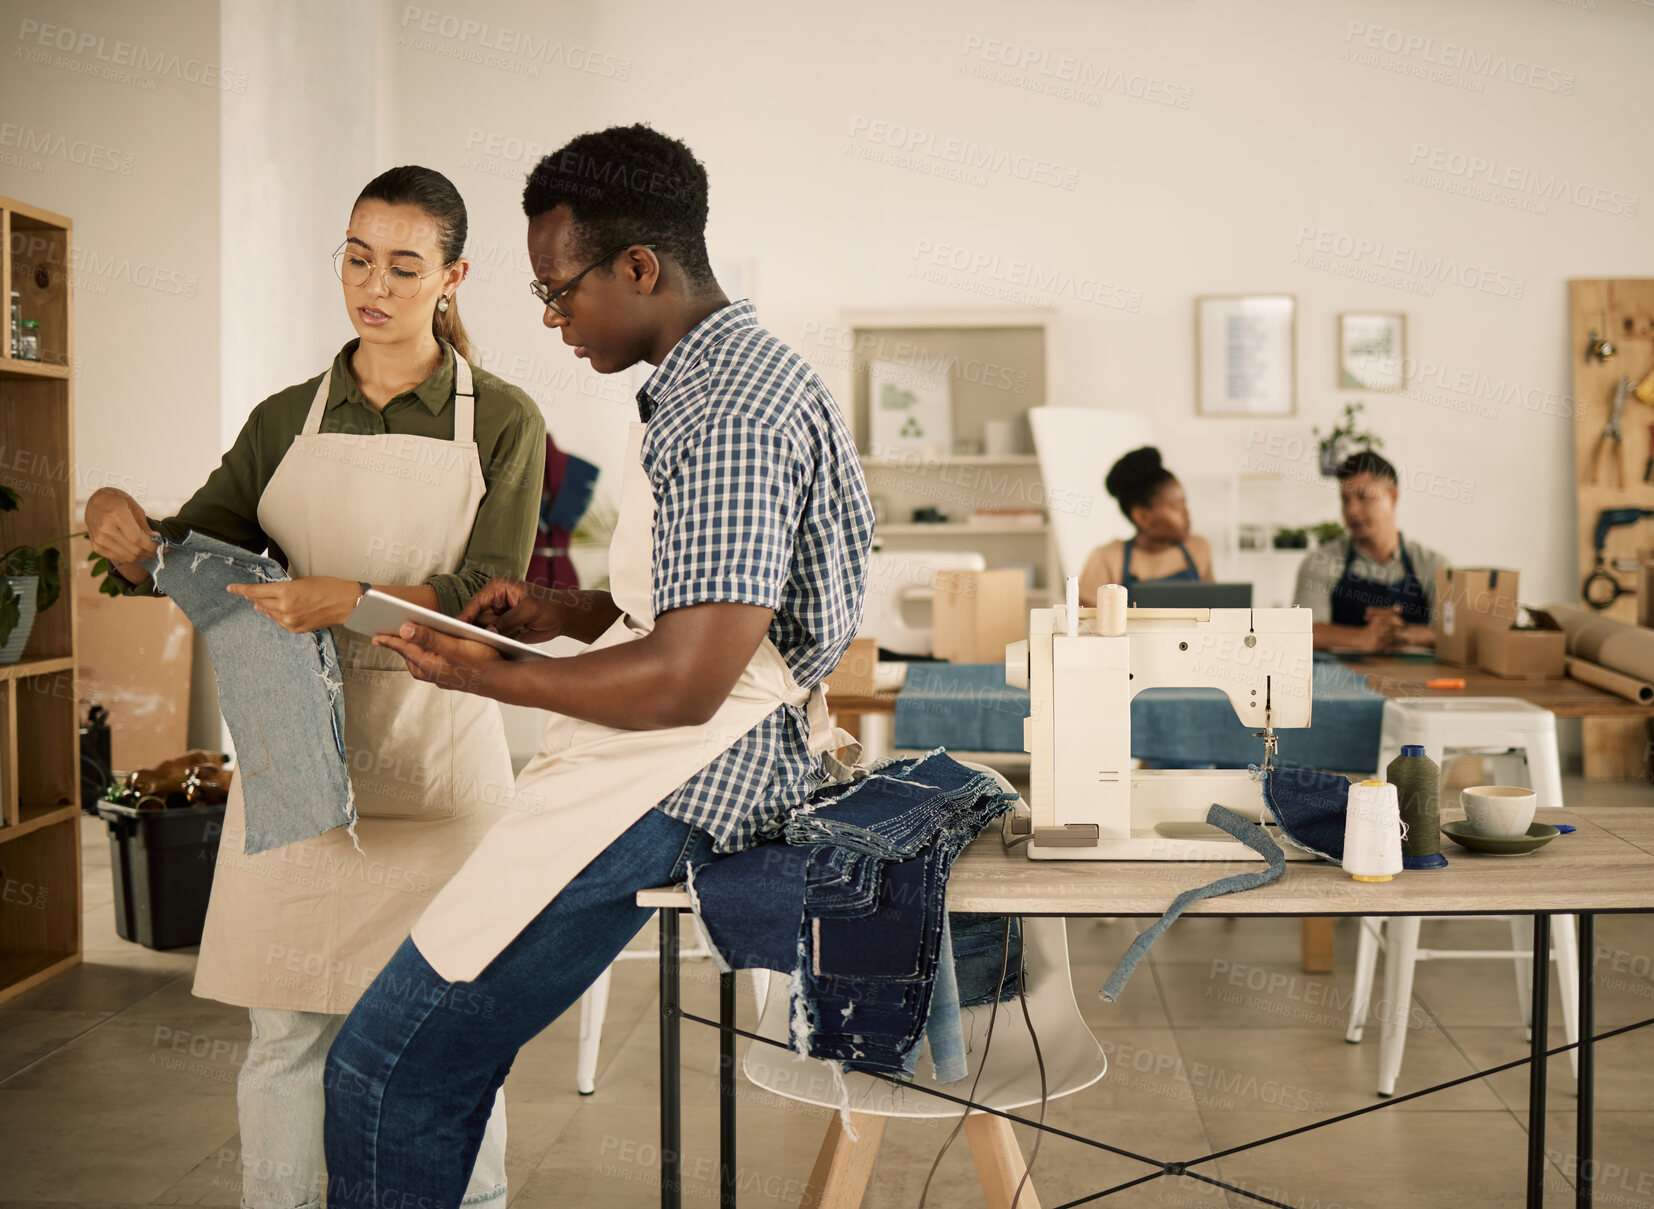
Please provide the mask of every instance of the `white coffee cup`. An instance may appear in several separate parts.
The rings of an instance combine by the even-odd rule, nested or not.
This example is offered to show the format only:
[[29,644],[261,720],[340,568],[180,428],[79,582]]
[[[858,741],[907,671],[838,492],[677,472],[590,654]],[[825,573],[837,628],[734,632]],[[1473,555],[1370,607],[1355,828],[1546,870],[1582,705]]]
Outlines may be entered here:
[[984,437],[986,453],[991,456],[1011,456],[1017,454],[1017,421],[994,421],[990,420],[984,423]]
[[1470,828],[1478,834],[1490,837],[1519,837],[1526,834],[1533,820],[1536,804],[1536,794],[1531,788],[1506,786],[1476,786],[1461,790],[1461,800]]

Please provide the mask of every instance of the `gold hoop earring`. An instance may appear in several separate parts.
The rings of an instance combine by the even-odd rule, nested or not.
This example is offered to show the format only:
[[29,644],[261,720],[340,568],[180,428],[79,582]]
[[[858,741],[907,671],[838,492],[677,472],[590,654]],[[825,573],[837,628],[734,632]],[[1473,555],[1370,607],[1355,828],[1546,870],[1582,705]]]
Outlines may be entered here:
[[449,308],[449,300],[447,295],[443,295],[439,300],[436,308],[439,313],[446,313]]

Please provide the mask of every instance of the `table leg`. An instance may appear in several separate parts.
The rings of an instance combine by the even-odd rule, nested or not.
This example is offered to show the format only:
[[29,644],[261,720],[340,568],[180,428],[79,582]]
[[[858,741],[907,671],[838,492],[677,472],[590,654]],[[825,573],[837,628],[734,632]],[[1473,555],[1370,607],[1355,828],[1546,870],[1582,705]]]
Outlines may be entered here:
[[1335,930],[1335,920],[1330,917],[1302,917],[1301,922],[1301,970],[1306,973],[1329,973],[1334,970]]
[[722,972],[720,976],[720,1152],[719,1166],[720,1209],[735,1209],[737,1202],[737,1142],[735,1061],[736,1057],[736,985],[734,972]]
[[1544,1179],[1547,1161],[1545,1151],[1547,1050],[1550,973],[1551,919],[1549,914],[1539,913],[1534,916],[1532,984],[1532,1038],[1530,1049],[1529,1125],[1527,1209],[1543,1209]]
[[1579,954],[1578,1037],[1579,1041],[1577,1091],[1576,1180],[1576,1207],[1586,1209],[1593,1203],[1594,1158],[1594,1059],[1592,1039],[1594,1031],[1594,915],[1581,913],[1578,917]]
[[659,1023],[660,1095],[661,1209],[681,1209],[681,1090],[679,944],[680,912],[673,907],[659,911],[660,950],[660,1019]]

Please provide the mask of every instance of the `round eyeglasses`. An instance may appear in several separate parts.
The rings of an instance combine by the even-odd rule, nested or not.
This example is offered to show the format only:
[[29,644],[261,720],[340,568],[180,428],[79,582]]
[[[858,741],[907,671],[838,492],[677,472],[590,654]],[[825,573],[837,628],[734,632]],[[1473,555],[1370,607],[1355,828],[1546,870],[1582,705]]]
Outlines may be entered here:
[[[387,292],[396,297],[405,299],[414,297],[419,291],[423,280],[450,267],[448,263],[421,274],[416,264],[394,263],[379,271]],[[344,284],[353,288],[365,286],[372,278],[377,265],[350,248],[346,242],[331,256],[335,273]]]

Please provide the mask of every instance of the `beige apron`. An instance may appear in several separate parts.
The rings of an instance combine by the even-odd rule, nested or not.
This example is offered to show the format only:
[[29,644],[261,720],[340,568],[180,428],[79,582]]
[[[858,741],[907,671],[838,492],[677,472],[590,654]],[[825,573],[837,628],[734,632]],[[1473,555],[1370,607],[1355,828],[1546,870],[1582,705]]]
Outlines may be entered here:
[[[344,828],[250,857],[243,852],[245,824],[239,776],[232,784],[194,987],[195,994],[244,1006],[347,1013],[439,890],[476,846],[512,794],[510,757],[496,703],[415,681],[398,656],[336,627],[344,678],[345,733],[360,849]],[[295,438],[259,500],[258,523],[287,557],[292,576],[326,575],[393,585],[417,585],[432,574],[458,571],[486,485],[474,440],[475,404],[470,366],[455,355],[454,439],[320,433],[331,377],[324,374],[301,434]]]
[[[412,930],[420,954],[448,981],[472,981],[552,900],[565,885],[652,808],[785,703],[808,707],[811,752],[824,755],[845,745],[860,750],[847,732],[829,727],[824,686],[802,690],[775,645],[765,637],[731,693],[706,725],[647,730],[624,730],[551,714],[538,753],[519,775],[514,802],[461,869],[438,894]],[[651,582],[655,498],[641,460],[644,424],[631,425],[618,521],[610,549],[611,594],[623,614],[588,650],[640,639],[653,629]],[[829,771],[841,775],[843,766],[828,755]]]

